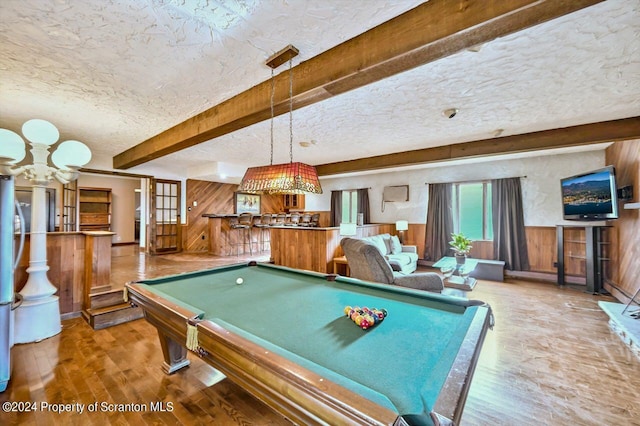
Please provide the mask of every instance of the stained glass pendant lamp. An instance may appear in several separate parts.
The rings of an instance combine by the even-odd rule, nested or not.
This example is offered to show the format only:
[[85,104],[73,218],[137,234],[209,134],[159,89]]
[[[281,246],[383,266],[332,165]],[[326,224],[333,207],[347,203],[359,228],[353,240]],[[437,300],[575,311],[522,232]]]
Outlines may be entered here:
[[[300,53],[294,46],[290,45],[268,59],[266,63],[271,69],[271,160],[270,165],[248,168],[237,191],[252,193],[284,194],[323,193],[315,167],[301,162],[293,162],[293,126],[292,122],[293,96],[292,59]],[[274,93],[275,89],[274,69],[288,61],[289,63],[289,113],[290,147],[290,163],[273,164],[273,146]]]

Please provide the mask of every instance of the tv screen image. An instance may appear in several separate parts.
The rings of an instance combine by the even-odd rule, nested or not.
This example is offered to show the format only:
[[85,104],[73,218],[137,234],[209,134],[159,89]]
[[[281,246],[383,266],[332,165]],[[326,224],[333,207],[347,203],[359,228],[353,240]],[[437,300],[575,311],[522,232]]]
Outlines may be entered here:
[[615,170],[612,165],[604,168],[578,175],[562,179],[561,181],[564,215],[564,219],[569,220],[593,220],[614,219],[618,217],[617,204],[617,193],[615,177]]

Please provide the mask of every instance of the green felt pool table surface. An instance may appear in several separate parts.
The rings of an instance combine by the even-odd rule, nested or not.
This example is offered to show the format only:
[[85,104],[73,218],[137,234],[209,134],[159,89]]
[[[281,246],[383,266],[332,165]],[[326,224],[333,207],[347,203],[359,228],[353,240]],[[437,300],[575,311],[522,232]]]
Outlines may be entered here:
[[[244,264],[138,282],[150,291],[195,313],[202,319],[211,321],[332,381],[416,423],[430,424],[433,420],[430,416],[473,322],[481,312],[485,317],[487,307],[469,304],[466,300],[351,279],[295,270],[264,264],[249,266]],[[345,305],[387,309],[388,315],[383,321],[364,331],[344,314]],[[238,277],[244,281],[237,285]]]

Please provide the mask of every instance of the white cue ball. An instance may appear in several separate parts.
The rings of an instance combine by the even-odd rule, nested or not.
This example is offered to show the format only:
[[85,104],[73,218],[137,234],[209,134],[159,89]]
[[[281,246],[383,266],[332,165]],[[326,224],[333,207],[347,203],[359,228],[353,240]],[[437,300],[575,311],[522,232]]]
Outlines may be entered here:
[[244,281],[243,278],[237,278],[236,280],[236,284],[239,285],[243,284]]

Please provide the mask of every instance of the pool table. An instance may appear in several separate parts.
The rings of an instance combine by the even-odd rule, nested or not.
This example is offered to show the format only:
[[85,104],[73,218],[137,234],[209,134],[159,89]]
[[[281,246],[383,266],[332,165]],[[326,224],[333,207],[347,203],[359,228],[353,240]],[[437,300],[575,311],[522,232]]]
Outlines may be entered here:
[[[157,328],[164,357],[163,369],[170,374],[189,364],[187,348],[268,405],[295,423],[304,424],[358,424],[425,425],[455,424],[459,422],[480,350],[492,318],[490,307],[480,302],[349,278],[252,262],[207,270],[127,283],[126,294],[132,304],[143,308],[146,319]],[[363,330],[344,314],[345,305],[386,309],[388,316],[373,327]]]

